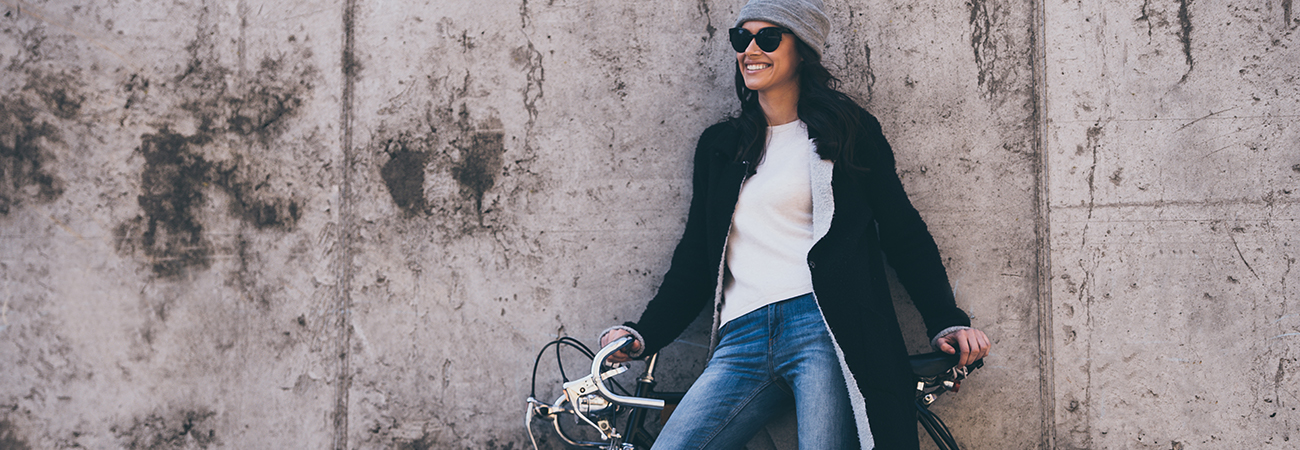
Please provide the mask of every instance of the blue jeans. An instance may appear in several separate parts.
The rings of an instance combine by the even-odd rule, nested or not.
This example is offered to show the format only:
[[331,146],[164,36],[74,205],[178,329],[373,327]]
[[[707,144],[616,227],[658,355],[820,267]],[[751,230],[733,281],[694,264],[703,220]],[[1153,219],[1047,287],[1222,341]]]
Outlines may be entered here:
[[836,352],[820,312],[811,293],[766,306],[729,322],[719,330],[721,340],[705,370],[689,389],[658,437],[653,449],[742,449],[757,431],[778,414],[793,405],[797,414],[799,447],[803,449],[849,449],[858,447],[857,431],[847,389]]

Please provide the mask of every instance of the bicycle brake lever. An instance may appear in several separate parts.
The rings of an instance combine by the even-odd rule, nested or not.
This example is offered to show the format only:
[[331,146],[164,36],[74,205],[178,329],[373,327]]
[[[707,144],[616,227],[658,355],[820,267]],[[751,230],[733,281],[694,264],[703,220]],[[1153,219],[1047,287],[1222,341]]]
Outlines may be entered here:
[[[596,382],[593,380],[591,374],[585,377],[563,384],[563,388],[568,401],[576,406],[580,397],[587,395],[598,393],[599,389]],[[627,371],[629,369],[625,366],[620,366],[605,372],[600,375],[602,381]]]

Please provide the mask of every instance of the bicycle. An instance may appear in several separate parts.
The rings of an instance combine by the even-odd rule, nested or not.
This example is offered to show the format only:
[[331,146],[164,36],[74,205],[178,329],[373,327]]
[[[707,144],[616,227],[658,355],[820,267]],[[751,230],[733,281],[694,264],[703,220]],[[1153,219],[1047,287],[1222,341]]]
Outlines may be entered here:
[[[607,450],[646,450],[652,446],[656,436],[645,428],[646,414],[651,410],[661,410],[680,401],[685,392],[656,392],[654,375],[657,365],[658,354],[646,357],[646,370],[637,380],[635,394],[617,394],[604,383],[628,370],[627,365],[617,364],[607,370],[603,363],[609,355],[632,343],[633,338],[625,336],[594,352],[572,337],[563,337],[545,345],[534,360],[532,392],[527,400],[525,425],[534,449],[539,448],[532,432],[532,421],[537,418],[551,421],[557,435],[567,447]],[[908,356],[917,379],[916,404],[918,420],[940,450],[960,450],[948,427],[929,407],[945,392],[959,392],[961,382],[974,370],[983,366],[982,358],[962,368],[955,367],[960,357],[940,352]],[[536,372],[542,356],[551,345],[557,345],[556,356],[561,372],[563,393],[550,405],[536,399]],[[577,380],[568,381],[559,352],[564,344],[576,349],[591,359],[590,374]],[[562,415],[572,415],[575,422],[588,426],[599,434],[600,441],[577,439],[560,424]],[[626,435],[619,432],[615,425],[623,412],[627,412]]]

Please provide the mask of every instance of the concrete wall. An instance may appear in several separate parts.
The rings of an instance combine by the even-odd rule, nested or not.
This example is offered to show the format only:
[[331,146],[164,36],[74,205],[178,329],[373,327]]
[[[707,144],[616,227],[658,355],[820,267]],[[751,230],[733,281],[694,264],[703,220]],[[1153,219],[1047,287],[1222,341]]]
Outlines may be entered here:
[[1046,9],[1046,197],[1050,206],[1052,337],[1056,439],[1061,448],[1288,448],[1297,446],[1300,338],[1299,274],[1292,271],[1300,249],[1300,190],[1300,79],[1299,14],[1288,0],[1249,2],[1073,2]]
[[[735,110],[727,31],[743,0],[436,2],[181,1],[168,3],[0,0],[0,422],[0,448],[530,448],[521,420],[535,350],[560,334],[592,342],[598,329],[636,316],[655,289],[683,225],[690,186],[689,152],[699,131]],[[1246,5],[1218,0],[975,1],[830,2],[834,30],[827,56],[849,92],[879,117],[897,153],[900,174],[941,248],[960,304],[996,343],[987,367],[935,407],[968,448],[1288,448],[1298,436],[1300,322],[1295,265],[1300,170],[1299,13],[1289,0],[1263,0]],[[661,387],[684,389],[702,368],[709,325],[699,320],[666,354]],[[787,447],[789,418],[757,437],[751,448]],[[903,308],[901,319],[914,351],[925,349],[915,311]],[[539,396],[557,396],[558,369],[542,364]],[[545,448],[557,442],[538,427]],[[573,352],[569,373],[583,365]]]

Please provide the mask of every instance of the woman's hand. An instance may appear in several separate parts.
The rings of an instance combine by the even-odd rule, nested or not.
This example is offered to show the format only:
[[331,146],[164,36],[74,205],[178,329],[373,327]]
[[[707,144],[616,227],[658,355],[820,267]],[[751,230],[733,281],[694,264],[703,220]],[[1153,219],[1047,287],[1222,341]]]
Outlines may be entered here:
[[986,356],[991,348],[991,344],[986,335],[982,331],[972,328],[968,328],[952,332],[939,338],[939,350],[949,354],[954,354],[960,351],[961,357],[957,366],[963,367]]
[[[622,329],[614,329],[602,336],[600,344],[602,348],[606,346],[610,343],[624,336],[629,336],[630,333]],[[629,354],[623,350],[619,350],[609,355],[606,361],[607,364],[622,363],[632,360]],[[632,354],[641,350],[641,343],[635,340],[631,345]]]

